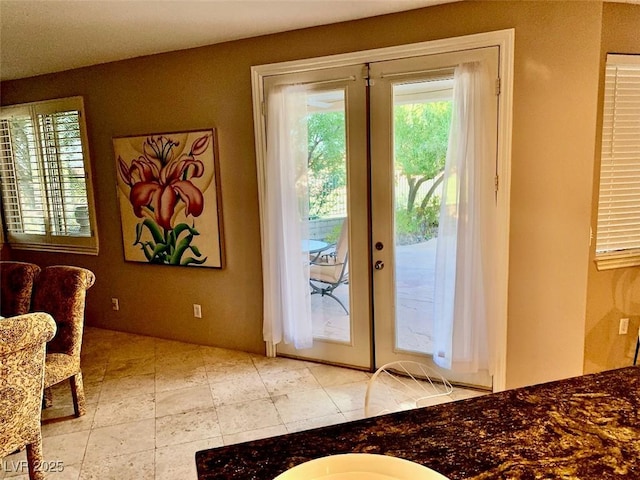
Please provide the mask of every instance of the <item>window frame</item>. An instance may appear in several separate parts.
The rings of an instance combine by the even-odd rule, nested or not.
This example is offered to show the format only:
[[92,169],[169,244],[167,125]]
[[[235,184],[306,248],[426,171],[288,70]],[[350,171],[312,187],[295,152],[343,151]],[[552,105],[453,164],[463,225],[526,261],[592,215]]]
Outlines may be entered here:
[[[46,205],[43,205],[43,215],[45,219],[45,234],[11,232],[6,217],[5,205],[3,201],[4,195],[0,196],[2,204],[2,227],[5,241],[14,249],[31,250],[92,255],[98,255],[99,246],[95,208],[93,181],[85,117],[84,101],[82,96],[75,96],[51,100],[4,106],[0,107],[0,121],[17,116],[29,116],[37,131],[35,135],[36,153],[40,164],[43,160],[41,149],[41,133],[37,127],[39,115],[49,115],[57,113],[74,111],[78,113],[78,121],[79,135],[82,151],[82,156],[89,222],[89,236],[54,235]],[[5,180],[0,175],[0,189],[5,190]],[[46,195],[50,199],[50,194],[46,193],[47,187],[43,185]]]
[[[604,90],[603,96],[599,178],[595,245],[595,262],[598,270],[603,270],[636,266],[640,265],[640,228],[640,218],[631,219],[631,224],[621,233],[636,231],[631,237],[636,243],[626,248],[614,245],[621,234],[610,233],[616,226],[616,221],[611,219],[615,212],[616,195],[621,193],[625,169],[632,174],[640,169],[640,144],[629,147],[631,159],[626,164],[622,164],[628,151],[621,152],[621,148],[627,148],[628,141],[615,136],[617,127],[619,136],[621,130],[628,127],[627,120],[618,122],[617,109],[619,103],[632,101],[633,93],[629,93],[626,97],[619,92],[618,69],[628,69],[633,71],[631,82],[634,88],[640,91],[640,55],[628,54],[607,54],[605,66]],[[632,205],[626,211],[633,209],[640,211],[640,191],[630,194]],[[631,188],[640,189],[640,180],[634,180]],[[640,113],[633,112],[633,121],[640,121]],[[617,228],[626,228],[618,223]]]

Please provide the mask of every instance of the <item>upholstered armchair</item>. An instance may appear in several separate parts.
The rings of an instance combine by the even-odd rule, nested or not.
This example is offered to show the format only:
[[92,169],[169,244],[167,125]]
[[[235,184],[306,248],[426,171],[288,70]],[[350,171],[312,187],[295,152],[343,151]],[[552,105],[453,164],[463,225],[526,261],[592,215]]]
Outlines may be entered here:
[[0,290],[0,316],[9,317],[25,314],[29,312],[32,295],[32,291],[34,283],[40,271],[40,267],[34,264],[22,262],[6,261],[0,262],[0,275],[1,279]]
[[41,411],[43,391],[45,356],[45,344],[55,335],[56,327],[51,316],[45,313],[38,312],[0,320],[0,459],[13,452],[26,446],[30,480],[44,480],[44,473],[37,470],[42,463]]
[[96,276],[90,271],[83,268],[68,266],[50,266],[43,268],[36,281],[32,304],[32,311],[42,311],[51,314],[57,324],[57,333],[47,346],[47,351],[45,369],[45,406],[51,406],[51,396],[48,388],[66,379],[70,379],[71,389],[75,413],[78,417],[86,413],[85,400],[80,363],[80,358],[84,321],[86,291],[93,285]]

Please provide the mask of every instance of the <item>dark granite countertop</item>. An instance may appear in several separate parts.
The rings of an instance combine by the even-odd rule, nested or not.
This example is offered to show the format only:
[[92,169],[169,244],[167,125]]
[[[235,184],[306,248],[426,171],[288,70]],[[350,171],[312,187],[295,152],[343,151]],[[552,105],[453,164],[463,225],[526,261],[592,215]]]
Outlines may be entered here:
[[416,461],[453,479],[513,479],[640,480],[640,366],[620,369],[507,391],[435,406],[390,414],[296,433],[197,452],[196,459],[199,480],[269,480],[292,467],[315,458],[342,453],[368,453],[389,455]]

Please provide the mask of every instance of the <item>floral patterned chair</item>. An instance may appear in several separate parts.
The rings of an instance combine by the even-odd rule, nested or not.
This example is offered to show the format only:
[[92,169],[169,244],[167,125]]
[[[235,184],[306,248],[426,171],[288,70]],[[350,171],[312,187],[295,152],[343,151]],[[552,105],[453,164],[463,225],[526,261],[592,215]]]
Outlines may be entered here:
[[0,459],[13,452],[26,446],[30,480],[44,480],[44,473],[37,469],[42,462],[41,410],[43,391],[45,356],[45,344],[54,336],[56,329],[55,323],[49,314],[38,312],[0,320]]
[[29,312],[32,295],[32,291],[34,283],[40,271],[40,267],[34,264],[30,263],[10,261],[2,261],[0,264],[0,275],[1,279],[0,290],[0,315],[4,317],[10,317],[25,314]]
[[66,379],[70,379],[75,414],[78,418],[86,413],[85,400],[80,363],[80,358],[84,321],[86,291],[94,284],[95,277],[92,272],[84,268],[69,266],[50,266],[42,269],[35,285],[32,306],[32,311],[42,311],[51,314],[57,324],[57,334],[47,346],[45,373],[45,406],[51,406],[51,395],[48,388]]

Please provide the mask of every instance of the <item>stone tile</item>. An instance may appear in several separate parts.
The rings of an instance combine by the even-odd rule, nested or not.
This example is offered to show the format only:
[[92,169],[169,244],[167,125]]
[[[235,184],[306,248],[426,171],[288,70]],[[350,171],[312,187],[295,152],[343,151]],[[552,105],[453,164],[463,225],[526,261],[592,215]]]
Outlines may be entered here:
[[102,381],[98,382],[86,382],[83,377],[83,384],[85,395],[85,404],[89,405],[98,403],[100,394],[102,390]]
[[[30,480],[28,474],[23,474],[19,475],[8,476],[5,478],[11,478],[11,480]],[[25,465],[24,469],[28,468]],[[7,468],[11,468],[13,467],[9,467]],[[20,467],[21,469],[24,467]]]
[[[78,480],[80,471],[80,467],[79,464],[71,464],[58,463],[54,461],[49,462],[45,459],[47,471],[45,476],[46,480]],[[29,475],[27,474],[14,475],[15,472],[9,472],[9,476],[5,477],[0,472],[0,478],[10,478],[12,480],[29,480]],[[19,467],[20,470],[28,471],[27,463],[25,458],[24,462],[19,465],[9,463],[5,468],[10,471],[15,466]]]
[[269,393],[259,376],[257,379],[239,381],[233,380],[212,384],[211,389],[215,406],[218,406],[244,402],[269,397]]
[[80,473],[80,480],[123,480],[127,479],[146,480],[154,480],[155,472],[155,450],[151,449],[145,451],[114,456],[105,458],[96,463],[85,462]]
[[282,435],[288,433],[287,429],[285,425],[279,425],[253,430],[227,435],[223,435],[224,446],[265,438]]
[[137,395],[155,393],[155,374],[147,374],[145,375],[139,375],[104,381],[99,401],[115,401]]
[[83,379],[83,384],[101,382],[104,380],[105,373],[108,365],[108,361],[98,364],[84,358],[81,361],[81,367]]
[[[54,387],[54,407],[43,411],[43,430],[45,455],[54,454],[65,459],[65,471],[46,478],[57,480],[195,479],[195,451],[272,436],[363,418],[364,387],[370,375],[360,371],[283,358],[274,358],[214,347],[201,346],[90,327],[86,327],[83,343],[82,364],[89,414],[79,418],[74,418],[69,385],[66,381]],[[456,389],[451,397],[461,399],[483,393],[473,390]],[[26,472],[11,472],[11,480],[29,479]],[[22,452],[6,458],[27,459]],[[7,476],[0,469],[0,480]],[[116,421],[125,423],[106,425]],[[155,397],[155,419],[153,413]]]
[[410,408],[414,408],[433,406],[445,403],[448,403],[452,401],[451,397],[447,395],[443,395],[441,396],[437,396],[426,398],[421,399],[417,402],[406,402],[402,404]]
[[306,368],[312,364],[308,362],[280,357],[273,358],[264,356],[258,356],[256,355],[252,357],[254,364],[260,375],[291,370],[295,370],[303,368]]
[[85,344],[91,342],[99,342],[99,344],[123,337],[137,337],[137,335],[120,332],[113,330],[106,329],[94,327],[89,326],[85,325],[83,333],[83,341]]
[[311,419],[340,413],[336,405],[321,387],[316,389],[299,391],[280,396],[274,397],[274,403],[276,408],[282,419],[283,423],[287,424],[298,421]]
[[229,435],[247,431],[260,429],[279,425],[283,423],[271,399],[260,399],[247,402],[224,405],[217,408],[219,425],[223,435]]
[[44,409],[42,413],[44,418],[50,418],[68,415],[74,415],[72,395],[69,380],[64,380],[51,387],[52,401],[52,406]]
[[222,437],[202,440],[159,448],[156,450],[155,461],[155,480],[188,480],[197,478],[197,474],[195,460],[195,453],[198,451],[222,446]]
[[85,463],[95,463],[100,462],[107,458],[120,455],[124,452],[133,453],[141,452],[155,449],[155,419],[146,419],[139,421],[92,429],[88,441],[85,459]]
[[54,396],[53,406],[45,408],[41,410],[41,418],[49,422],[61,421],[60,422],[76,419],[73,405],[70,400],[62,402]]
[[466,389],[458,387],[454,387],[453,391],[450,395],[451,399],[455,400],[459,400],[481,396],[491,393],[492,392],[487,391],[470,389]]
[[156,360],[156,373],[171,373],[175,371],[190,370],[199,367],[204,367],[204,359],[199,349],[190,349],[185,351],[180,351],[173,353],[165,353],[157,355]]
[[113,379],[139,375],[151,374],[155,374],[155,356],[131,359],[116,359],[109,362],[107,366],[104,379],[109,380]]
[[230,364],[253,363],[251,354],[239,351],[214,347],[202,346],[200,349],[201,354],[206,364],[225,363]]
[[200,440],[208,439],[221,436],[216,410],[212,407],[211,409],[201,410],[160,417],[156,419],[156,447],[164,447],[170,445],[180,444]]
[[206,364],[205,366],[209,383],[213,384],[228,381],[235,381],[239,383],[253,381],[253,379],[260,378],[256,369],[253,364],[243,361],[237,364],[232,363],[216,364]]
[[345,416],[341,413],[324,416],[292,422],[285,425],[288,433],[292,433],[335,424],[343,423],[346,421]]
[[102,402],[98,405],[93,424],[93,428],[98,428],[113,425],[141,420],[155,417],[155,394],[143,394],[129,397],[111,402]]
[[0,459],[0,474],[5,476],[0,478],[11,478],[11,480],[21,479],[24,478],[28,480],[28,469],[26,457],[26,450],[24,449],[19,452],[9,455],[2,459]]
[[156,416],[159,417],[192,411],[209,409],[214,407],[213,400],[210,389],[208,385],[194,387],[160,392],[156,393]]
[[[61,470],[52,471],[46,476],[47,480],[77,480],[79,479],[81,464],[77,463],[78,464],[65,464],[61,465]],[[57,465],[54,464],[52,468],[56,469]]]
[[358,382],[330,387],[326,387],[325,390],[330,397],[342,412],[350,411],[364,408],[364,403],[367,386],[367,382]]
[[363,381],[365,382],[369,380],[370,375],[364,371],[328,365],[317,365],[308,368],[322,387],[327,387]]
[[352,421],[359,420],[365,418],[365,415],[364,408],[360,408],[355,410],[350,411],[342,412],[347,422]]
[[197,367],[192,367],[178,368],[169,370],[165,369],[159,370],[156,374],[155,386],[156,392],[175,390],[204,385],[208,385],[208,378],[204,365]]
[[56,408],[47,408],[42,411],[42,422],[41,429],[43,438],[47,437],[88,430],[91,429],[97,408],[95,404],[89,404],[87,407],[87,413],[80,417],[75,417],[72,406],[65,408],[65,415],[58,415],[52,412]]
[[61,462],[62,465],[72,465],[79,464],[83,461],[89,437],[91,432],[87,430],[84,431],[59,435],[48,437],[43,440],[43,459],[47,462]]
[[279,371],[273,371],[269,373],[260,373],[268,392],[273,396],[280,395],[303,390],[316,389],[320,387],[319,383],[309,370],[308,368]]
[[110,345],[104,345],[99,348],[100,349],[90,350],[87,348],[86,341],[83,341],[83,344],[81,354],[81,368],[84,369],[88,365],[92,365],[98,367],[105,367],[111,357],[110,352]]
[[170,356],[181,354],[190,353],[201,358],[200,345],[170,340],[158,339],[156,342],[155,349],[157,358],[161,359]]
[[117,360],[140,359],[155,356],[155,347],[156,339],[149,337],[137,337],[136,339],[120,342],[114,342],[110,350],[110,361]]

